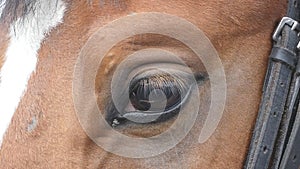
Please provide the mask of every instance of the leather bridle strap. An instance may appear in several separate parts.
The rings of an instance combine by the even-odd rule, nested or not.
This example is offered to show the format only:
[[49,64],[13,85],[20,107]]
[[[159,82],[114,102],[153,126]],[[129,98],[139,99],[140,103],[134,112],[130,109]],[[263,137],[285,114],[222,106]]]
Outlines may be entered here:
[[[299,169],[300,164],[298,159],[300,158],[299,149],[300,140],[299,135],[299,119],[296,115],[300,116],[297,112],[299,101],[300,71],[300,63],[297,64],[299,59],[298,48],[300,48],[299,41],[300,24],[296,21],[300,21],[300,0],[289,0],[287,16],[282,19],[273,36],[274,44],[271,52],[263,89],[262,99],[259,110],[247,158],[244,167],[246,169],[263,169],[276,168]],[[294,151],[295,147],[298,150]]]

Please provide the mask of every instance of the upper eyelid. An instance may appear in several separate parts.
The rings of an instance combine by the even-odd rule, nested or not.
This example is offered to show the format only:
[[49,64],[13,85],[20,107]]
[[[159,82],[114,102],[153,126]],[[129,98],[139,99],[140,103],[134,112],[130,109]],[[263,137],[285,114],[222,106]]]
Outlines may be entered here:
[[[142,78],[146,78],[145,77],[157,74],[160,72],[165,72],[165,74],[170,74],[171,76],[180,77],[178,78],[186,76],[188,78],[194,78],[194,80],[198,82],[199,81],[204,81],[208,79],[208,73],[206,72],[191,72],[191,71],[188,67],[189,71],[188,71],[181,69],[175,69],[169,68],[171,69],[160,69],[154,70],[153,68],[152,74],[150,73],[149,72],[150,69],[146,69],[142,71],[139,71],[139,73],[134,73],[136,74],[130,77],[134,78],[138,77]],[[147,74],[143,74],[143,72],[149,73]],[[145,76],[140,76],[143,75]],[[185,65],[184,67],[186,67]],[[131,79],[130,81],[132,81]],[[139,75],[140,74],[142,75]]]

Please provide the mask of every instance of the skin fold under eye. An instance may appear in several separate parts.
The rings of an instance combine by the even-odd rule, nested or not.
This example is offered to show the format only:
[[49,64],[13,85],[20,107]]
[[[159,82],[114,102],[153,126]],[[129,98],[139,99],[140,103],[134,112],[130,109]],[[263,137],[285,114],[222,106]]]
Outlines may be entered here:
[[154,69],[149,69],[151,70],[146,70],[139,73],[133,77],[129,84],[129,97],[128,104],[121,113],[116,111],[114,107],[110,110],[116,118],[108,118],[110,119],[109,123],[114,127],[118,125],[122,122],[130,121],[139,124],[147,123],[160,122],[167,120],[177,115],[179,111],[184,104],[188,99],[191,91],[194,86],[197,86],[197,83],[206,80],[206,76],[203,74],[192,74],[180,71],[175,70],[169,71],[171,70],[166,71]]

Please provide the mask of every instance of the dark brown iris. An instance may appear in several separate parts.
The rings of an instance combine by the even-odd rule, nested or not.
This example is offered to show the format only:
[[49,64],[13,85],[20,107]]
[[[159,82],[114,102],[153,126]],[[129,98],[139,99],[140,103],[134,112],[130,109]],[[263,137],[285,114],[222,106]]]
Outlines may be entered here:
[[[182,89],[184,83],[179,79],[166,73],[158,74],[148,76],[138,79],[133,79],[130,84],[129,92],[130,98],[131,103],[135,109],[142,111],[148,111],[151,106],[151,111],[155,110],[157,111],[166,111],[171,109],[181,103],[181,99]],[[166,102],[164,109],[158,108],[157,110],[152,105],[157,105],[162,102]],[[152,97],[148,96],[152,95]]]

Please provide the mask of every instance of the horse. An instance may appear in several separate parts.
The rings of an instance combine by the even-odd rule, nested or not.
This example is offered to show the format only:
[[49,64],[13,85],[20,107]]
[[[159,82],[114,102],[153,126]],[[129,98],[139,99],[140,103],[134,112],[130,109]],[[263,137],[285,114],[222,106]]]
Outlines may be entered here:
[[[277,22],[285,15],[287,6],[286,1],[230,0],[193,1],[189,0],[183,1],[178,0],[166,1],[155,0],[147,1],[114,0],[87,1],[81,0],[65,1],[61,0],[51,1],[17,1],[1,1],[0,11],[1,17],[0,61],[1,79],[0,88],[1,138],[3,136],[0,152],[0,168],[161,168],[242,168],[247,154],[259,106],[268,57],[271,49],[271,35]],[[78,60],[85,45],[98,29],[127,16],[137,16],[141,13],[151,13],[151,12],[178,17],[201,29],[214,47],[223,66],[226,78],[226,101],[222,117],[212,135],[201,144],[197,141],[209,109],[211,99],[209,94],[211,89],[210,78],[206,78],[205,73],[201,74],[201,82],[198,86],[200,100],[201,104],[199,109],[200,115],[196,116],[194,125],[184,138],[176,145],[163,153],[143,158],[132,158],[120,155],[107,151],[92,140],[78,119],[74,96],[74,78],[80,70],[74,72],[83,60]],[[193,71],[205,72],[205,66],[186,45],[175,39],[152,33],[147,33],[140,35],[135,35],[124,39],[106,53],[96,73],[95,90],[98,107],[102,110],[111,110],[109,101],[111,97],[109,91],[113,73],[126,57],[137,51],[149,48],[158,48],[178,54]],[[176,118],[172,116],[164,118],[154,123],[129,124],[107,117],[115,125],[114,129],[128,136],[147,138],[161,133],[175,123]],[[128,29],[126,22],[121,22],[117,31]],[[101,129],[97,134],[102,136]],[[154,21],[160,21],[159,17]],[[115,145],[111,142],[117,148],[119,143]]]

